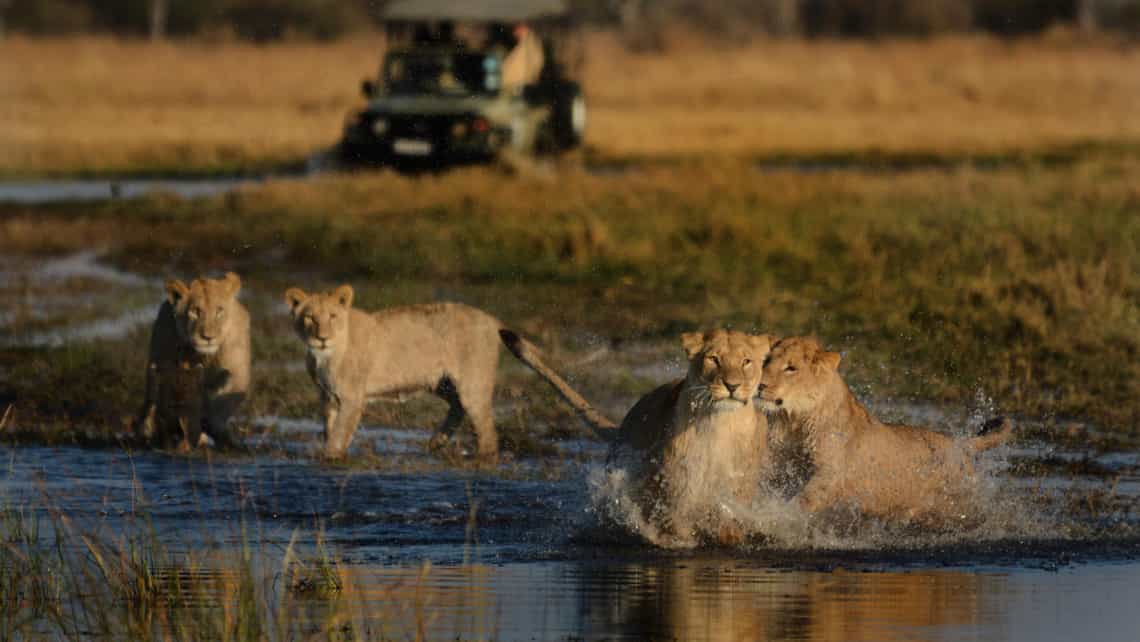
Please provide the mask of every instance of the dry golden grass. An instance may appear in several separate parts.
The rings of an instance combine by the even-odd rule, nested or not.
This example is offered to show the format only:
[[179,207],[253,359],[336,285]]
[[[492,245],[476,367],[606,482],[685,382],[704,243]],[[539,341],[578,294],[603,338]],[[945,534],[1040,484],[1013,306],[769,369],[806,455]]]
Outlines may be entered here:
[[[912,152],[953,154],[1004,152],[1094,141],[1140,141],[1140,120],[1134,116],[1140,97],[1140,51],[1108,42],[1053,38],[1010,43],[981,37],[875,43],[770,41],[736,49],[681,42],[665,56],[628,54],[609,33],[587,34],[588,55],[583,77],[592,108],[588,142],[603,155],[632,156],[730,154]],[[254,169],[297,160],[336,141],[344,114],[361,103],[358,82],[376,69],[382,38],[373,35],[326,45],[298,43],[266,47],[242,44],[193,42],[166,44],[93,38],[58,40],[7,39],[0,48],[0,172],[163,171]]]
[[593,62],[585,77],[593,108],[592,141],[608,151],[623,154],[698,154],[711,151],[738,153],[829,153],[854,151],[988,153],[1090,141],[1140,138],[1140,121],[1133,115],[1140,95],[1140,76],[1124,71],[1140,62],[1140,52],[1103,43],[1041,40],[1010,43],[987,38],[956,38],[931,41],[855,42],[773,41],[738,50],[714,50],[689,46],[681,53],[664,57],[633,57],[621,54],[614,44],[599,38],[592,48]]

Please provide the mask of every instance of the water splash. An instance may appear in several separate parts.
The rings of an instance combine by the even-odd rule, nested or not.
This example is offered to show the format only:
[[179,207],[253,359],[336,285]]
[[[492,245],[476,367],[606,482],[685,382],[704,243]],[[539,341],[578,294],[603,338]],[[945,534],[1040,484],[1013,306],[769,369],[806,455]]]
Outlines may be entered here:
[[694,536],[677,536],[663,532],[646,513],[637,495],[642,464],[631,453],[618,454],[605,464],[596,464],[588,470],[589,511],[603,531],[618,531],[663,548],[691,548],[703,544],[698,534],[714,532],[725,523],[738,524],[746,531],[742,550],[770,549],[791,551],[809,549],[852,550],[903,548],[911,549],[1015,539],[1065,537],[1060,520],[1030,495],[1042,491],[1023,487],[1005,475],[1009,464],[1000,453],[988,452],[976,458],[976,480],[969,486],[961,514],[945,517],[932,526],[924,520],[907,522],[869,517],[849,508],[837,508],[820,515],[809,514],[800,507],[793,491],[761,484],[757,498],[747,505],[730,496],[709,494],[705,522],[694,524]]

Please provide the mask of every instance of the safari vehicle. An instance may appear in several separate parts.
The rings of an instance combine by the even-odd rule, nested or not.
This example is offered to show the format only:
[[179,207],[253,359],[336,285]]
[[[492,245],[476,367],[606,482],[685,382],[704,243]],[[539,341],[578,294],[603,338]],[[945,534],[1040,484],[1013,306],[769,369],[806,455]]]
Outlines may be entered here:
[[384,12],[387,45],[377,80],[365,80],[361,86],[368,105],[348,115],[339,149],[341,159],[350,162],[378,162],[398,165],[425,164],[436,167],[454,163],[488,161],[510,152],[523,155],[554,154],[579,146],[585,129],[586,105],[580,86],[570,78],[581,65],[581,46],[563,0],[392,0]]

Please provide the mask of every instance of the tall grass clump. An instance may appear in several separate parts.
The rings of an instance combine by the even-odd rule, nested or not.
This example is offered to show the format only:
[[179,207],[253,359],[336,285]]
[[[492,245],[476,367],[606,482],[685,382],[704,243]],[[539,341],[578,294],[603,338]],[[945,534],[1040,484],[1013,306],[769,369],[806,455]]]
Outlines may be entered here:
[[[335,562],[319,536],[309,553],[302,552],[296,532],[284,551],[269,549],[246,530],[236,548],[205,546],[198,550],[173,551],[150,527],[127,525],[114,533],[104,526],[82,526],[63,513],[43,506],[15,508],[8,506],[0,514],[0,635],[3,639],[230,640],[236,641],[295,640],[315,636],[332,639],[385,639],[383,605],[369,604],[348,571]],[[372,591],[369,598],[383,597],[384,593]]]

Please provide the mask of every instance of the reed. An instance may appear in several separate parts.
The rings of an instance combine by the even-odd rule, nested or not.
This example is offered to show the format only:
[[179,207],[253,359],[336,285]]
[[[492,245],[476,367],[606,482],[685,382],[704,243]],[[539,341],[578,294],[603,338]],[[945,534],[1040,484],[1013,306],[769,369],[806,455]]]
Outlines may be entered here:
[[299,545],[296,531],[283,551],[244,528],[238,545],[217,546],[213,552],[175,551],[157,535],[144,511],[113,528],[102,525],[80,524],[47,501],[32,506],[6,507],[0,513],[0,634],[4,639],[231,640],[357,639],[366,640],[391,639],[385,628],[387,609],[419,609],[431,615],[403,586],[374,586],[363,592],[353,573],[336,561],[319,533],[307,546]]

